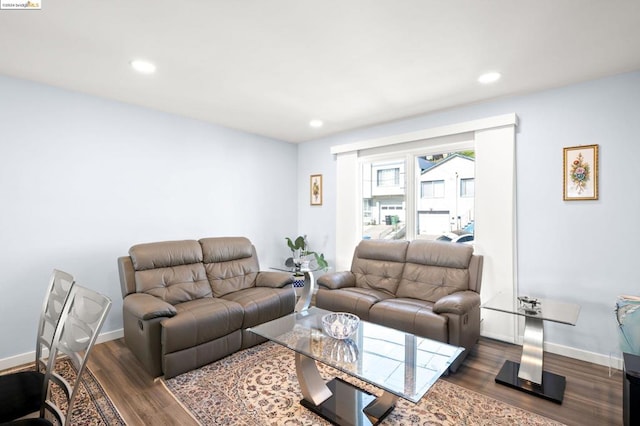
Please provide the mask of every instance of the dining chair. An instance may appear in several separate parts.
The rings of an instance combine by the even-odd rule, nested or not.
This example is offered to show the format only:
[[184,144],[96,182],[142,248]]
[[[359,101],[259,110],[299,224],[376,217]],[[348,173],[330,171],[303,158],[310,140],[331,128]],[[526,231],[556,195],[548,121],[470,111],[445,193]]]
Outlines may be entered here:
[[[22,404],[30,409],[37,405],[35,412],[39,410],[39,418],[22,418],[17,420],[0,410],[0,422],[6,422],[10,425],[69,425],[74,412],[74,404],[82,381],[82,377],[89,356],[111,306],[111,299],[81,285],[74,285],[69,293],[67,302],[64,306],[57,326],[53,334],[45,372],[35,371],[16,373],[0,376],[0,389],[9,390],[8,402],[0,400],[0,407],[10,404]],[[71,377],[64,377],[61,371],[57,368],[66,358],[70,361],[75,372]],[[39,394],[36,390],[38,384],[41,384]]]
[[[21,372],[0,377],[0,422],[30,414],[39,410],[42,403],[41,398],[44,376],[54,334],[71,289],[76,282],[71,274],[54,268],[51,274],[42,305],[36,337],[35,370]],[[14,392],[16,388],[21,388],[22,392]]]

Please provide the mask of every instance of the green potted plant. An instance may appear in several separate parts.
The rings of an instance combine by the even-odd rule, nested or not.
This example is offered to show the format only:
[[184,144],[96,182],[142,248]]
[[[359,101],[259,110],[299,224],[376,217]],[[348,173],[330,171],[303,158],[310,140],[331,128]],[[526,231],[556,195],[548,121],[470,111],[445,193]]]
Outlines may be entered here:
[[286,265],[295,267],[296,271],[309,267],[309,256],[313,255],[319,269],[325,269],[328,267],[328,263],[324,257],[324,254],[315,252],[309,250],[306,235],[302,236],[299,236],[293,240],[288,237],[285,238],[288,246],[292,253],[292,257],[287,259],[285,263]]

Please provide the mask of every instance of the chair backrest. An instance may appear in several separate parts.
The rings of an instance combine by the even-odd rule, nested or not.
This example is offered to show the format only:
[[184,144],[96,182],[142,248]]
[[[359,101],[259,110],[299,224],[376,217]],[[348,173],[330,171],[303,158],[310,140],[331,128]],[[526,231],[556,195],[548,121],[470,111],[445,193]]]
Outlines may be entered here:
[[66,272],[54,269],[51,275],[46,294],[44,299],[38,327],[36,346],[35,369],[40,372],[45,372],[47,363],[47,357],[50,352],[53,336],[69,294],[75,282],[74,277]]
[[[79,285],[75,285],[70,292],[54,335],[44,380],[43,393],[44,402],[41,406],[40,417],[45,417],[45,410],[51,413],[61,426],[70,424],[75,400],[88,357],[102,327],[111,305],[111,300],[105,296]],[[57,372],[55,367],[58,355],[66,355],[75,367],[76,375],[74,379],[67,379]],[[59,405],[51,399],[51,383],[61,388],[65,397],[66,416]]]

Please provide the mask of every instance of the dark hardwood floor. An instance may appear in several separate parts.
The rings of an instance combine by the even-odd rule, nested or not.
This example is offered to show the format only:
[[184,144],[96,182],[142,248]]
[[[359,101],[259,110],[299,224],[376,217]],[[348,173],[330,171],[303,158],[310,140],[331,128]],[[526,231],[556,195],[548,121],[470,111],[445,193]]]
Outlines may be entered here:
[[522,347],[484,338],[478,343],[457,372],[443,379],[482,394],[569,425],[623,425],[622,402],[622,371],[614,369],[610,378],[608,367],[577,360],[554,354],[544,353],[544,370],[564,376],[567,380],[563,403],[560,405],[496,383],[494,379],[506,359],[519,362]]
[[[496,383],[494,379],[505,359],[519,361],[521,347],[488,339],[482,338],[457,372],[443,379],[493,398],[570,425],[622,425],[622,372],[614,369],[611,378],[607,367],[576,360],[553,354],[545,354],[545,370],[565,376],[567,381],[564,400],[561,405],[532,396]],[[160,381],[151,379],[124,344],[123,339],[96,345],[89,361],[89,367],[104,387],[128,425],[194,425],[197,424],[166,390]]]

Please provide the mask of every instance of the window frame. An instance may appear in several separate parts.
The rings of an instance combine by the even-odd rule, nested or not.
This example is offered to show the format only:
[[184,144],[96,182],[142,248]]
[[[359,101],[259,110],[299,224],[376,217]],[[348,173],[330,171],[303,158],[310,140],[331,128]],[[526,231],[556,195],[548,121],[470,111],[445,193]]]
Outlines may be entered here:
[[[475,191],[475,221],[479,224],[475,231],[475,252],[485,257],[481,293],[483,299],[500,292],[515,299],[518,292],[516,234],[516,157],[515,152],[518,116],[514,113],[500,115],[435,127],[332,146],[329,151],[336,159],[336,217],[335,236],[336,241],[335,260],[336,270],[349,270],[354,249],[361,240],[361,180],[362,172],[359,168],[359,158],[364,154],[372,154],[393,146],[399,151],[429,141],[435,145],[458,140],[473,140],[476,155],[475,168],[475,180],[482,193]],[[491,313],[483,312],[483,324],[481,335],[514,343],[519,330],[515,316],[506,322],[503,318],[495,318]],[[416,230],[415,223],[407,224],[407,229]],[[404,170],[407,176],[413,176],[413,170]],[[413,211],[415,207],[407,205],[407,211]],[[416,191],[412,180],[406,179],[413,185],[412,191]],[[414,168],[413,161],[406,165]],[[449,147],[442,150],[456,151]]]
[[[468,198],[473,197],[475,197],[475,177],[473,178],[461,178],[460,181],[459,196],[462,197]],[[473,182],[473,194],[469,195],[468,195],[467,191],[463,192],[463,183],[467,183],[469,182]],[[466,185],[464,185],[465,189],[466,189]]]
[[[396,187],[400,186],[400,167],[392,167],[390,168],[381,168],[377,170],[376,177],[376,186],[385,188],[392,187]],[[392,172],[393,174],[391,183],[387,182],[390,179],[381,179],[381,174],[384,174],[384,172]]]

